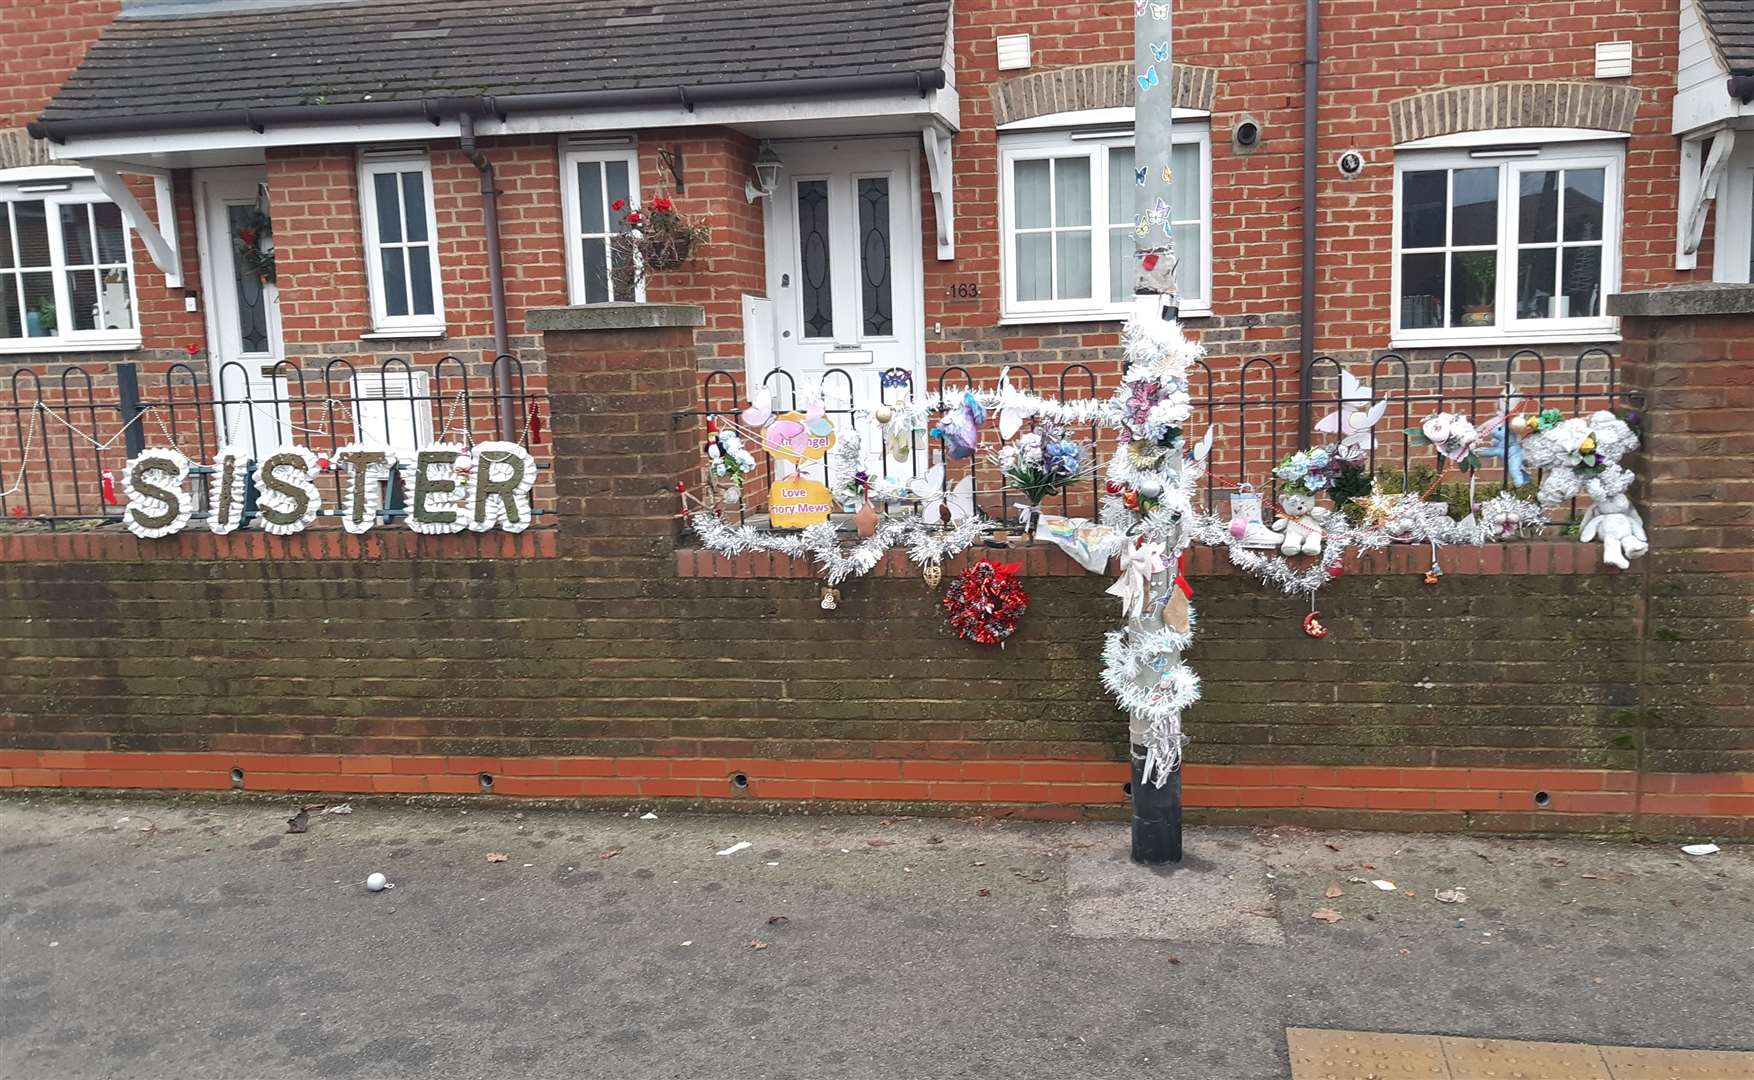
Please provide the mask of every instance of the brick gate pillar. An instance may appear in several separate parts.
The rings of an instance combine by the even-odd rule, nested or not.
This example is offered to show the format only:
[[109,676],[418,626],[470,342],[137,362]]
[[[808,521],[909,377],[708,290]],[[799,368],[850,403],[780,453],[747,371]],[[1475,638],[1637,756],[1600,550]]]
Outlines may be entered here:
[[[692,483],[698,471],[699,451],[693,444],[695,425],[675,423],[675,414],[694,408],[698,389],[695,329],[704,324],[703,310],[696,305],[615,303],[531,310],[528,327],[543,334],[549,385],[559,551],[564,555],[608,562],[670,558],[679,531],[677,482]],[[649,567],[627,566],[628,571],[649,572]]]

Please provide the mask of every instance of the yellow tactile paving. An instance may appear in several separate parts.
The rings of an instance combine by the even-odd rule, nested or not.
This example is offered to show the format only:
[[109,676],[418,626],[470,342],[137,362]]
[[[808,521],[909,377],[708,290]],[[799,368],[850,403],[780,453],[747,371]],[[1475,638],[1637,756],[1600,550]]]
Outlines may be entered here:
[[1601,1051],[1614,1080],[1754,1080],[1754,1053],[1689,1050],[1668,1050],[1618,1047],[1602,1047]]
[[1286,1029],[1293,1080],[1754,1080],[1754,1053],[1602,1046],[1295,1028]]
[[1589,1045],[1452,1038],[1441,1039],[1452,1080],[1614,1080],[1597,1048]]

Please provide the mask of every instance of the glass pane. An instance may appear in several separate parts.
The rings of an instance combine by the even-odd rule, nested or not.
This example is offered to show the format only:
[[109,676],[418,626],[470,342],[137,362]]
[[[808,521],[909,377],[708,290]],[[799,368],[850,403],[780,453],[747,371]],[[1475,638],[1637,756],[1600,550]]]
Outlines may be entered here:
[[601,303],[611,300],[611,286],[608,274],[607,240],[599,237],[582,239],[581,244],[581,266],[583,271],[584,299],[585,303]]
[[[0,338],[19,338],[24,336],[23,320],[19,303],[17,274],[0,273]],[[4,219],[4,213],[0,213],[0,219]]]
[[1050,163],[1045,160],[1018,161],[1014,168],[1015,222],[1017,228],[1044,228],[1051,225],[1049,205],[1050,189]]
[[[610,205],[618,201],[631,202],[629,185],[628,166],[625,161],[610,161],[603,164],[605,175],[605,198]],[[607,218],[609,231],[615,231],[618,227],[618,218],[612,214]]]
[[1179,144],[1172,147],[1171,156],[1172,167],[1171,200],[1172,219],[1179,221],[1200,221],[1203,202],[1202,184],[1203,180],[1200,164],[1200,147],[1196,144]]
[[1601,315],[1601,277],[1602,247],[1594,245],[1564,248],[1562,252],[1560,285],[1561,291],[1553,318],[1593,317]]
[[[0,268],[9,268],[13,266],[13,254],[11,216],[11,206],[7,204],[0,204]],[[4,290],[5,284],[0,281],[0,290]]]
[[386,316],[405,316],[409,314],[408,306],[406,266],[403,248],[391,248],[380,251],[384,297],[384,312]]
[[13,203],[19,264],[20,267],[51,267],[51,256],[46,224],[45,203],[40,200]]
[[94,256],[88,208],[85,204],[63,204],[58,207],[63,241],[64,266],[92,265]]
[[580,162],[578,168],[580,231],[585,234],[601,234],[607,232],[606,219],[607,202],[603,188],[601,162]]
[[53,336],[59,332],[59,317],[54,300],[53,276],[50,272],[23,273],[23,294],[27,337]]
[[1092,208],[1089,158],[1065,158],[1055,160],[1054,185],[1055,223],[1058,227],[1090,225]]
[[68,314],[66,330],[93,330],[97,324],[97,295],[95,271],[89,269],[71,270],[66,273],[69,298],[72,310]]
[[128,270],[115,268],[105,271],[99,271],[100,278],[97,319],[100,329],[112,330],[133,329],[134,323],[131,307]]
[[1052,245],[1049,233],[1019,234],[1016,239],[1017,300],[1023,301],[1048,300],[1053,299],[1052,276]]
[[1203,299],[1207,297],[1203,277],[1203,235],[1202,226],[1195,224],[1173,226],[1175,250],[1178,258],[1176,274],[1177,286],[1182,296]]
[[1518,243],[1551,243],[1556,239],[1558,210],[1558,186],[1560,174],[1556,171],[1530,171],[1521,173],[1519,179],[1519,220]]
[[397,176],[391,173],[378,173],[373,175],[375,207],[378,225],[378,238],[381,243],[401,242],[401,213],[397,191]]
[[1599,169],[1587,170],[1566,170],[1565,179],[1563,238],[1568,241],[1590,241],[1603,239],[1604,170]]
[[1110,149],[1108,160],[1108,221],[1112,224],[1131,224],[1134,219],[1134,205],[1136,190],[1139,185],[1134,169],[1134,153],[1132,147],[1115,147]]
[[1496,245],[1498,236],[1498,219],[1497,208],[1499,169],[1493,168],[1458,169],[1453,173],[1452,218],[1451,246]]
[[1556,266],[1555,250],[1551,248],[1522,248],[1517,253],[1517,316],[1526,319],[1551,318],[1552,300],[1555,294]]
[[1402,255],[1401,263],[1400,327],[1404,329],[1416,329],[1440,327],[1444,324],[1443,315],[1444,287],[1444,256],[1440,253]]
[[1402,206],[1401,242],[1404,249],[1439,247],[1445,244],[1445,228],[1447,173],[1442,170],[1402,173]]
[[804,336],[808,338],[830,337],[834,334],[832,287],[830,279],[830,246],[829,198],[826,180],[808,180],[797,182],[800,247],[800,292]]
[[1087,230],[1057,231],[1056,258],[1056,297],[1060,299],[1092,299],[1091,231]]
[[90,205],[96,225],[97,250],[100,261],[109,264],[125,263],[127,259],[127,236],[120,209],[112,203],[99,203]]
[[858,180],[861,290],[864,335],[887,336],[894,333],[890,255],[890,215],[889,182],[887,178],[863,178]]
[[404,202],[404,213],[407,239],[412,242],[426,241],[428,237],[426,201],[425,174],[419,172],[401,173]]
[[[268,351],[267,309],[264,284],[242,267],[234,256],[231,263],[236,292],[238,348],[243,353],[264,353]],[[240,229],[254,221],[256,208],[246,205],[234,205],[227,208],[230,231],[235,236]]]
[[412,313],[418,315],[431,315],[435,313],[430,245],[411,246],[407,250],[409,265],[409,280],[412,292]]
[[1109,298],[1110,302],[1123,302],[1132,296],[1135,284],[1134,273],[1137,263],[1134,257],[1134,241],[1132,227],[1109,229],[1108,244],[1109,278],[1110,285]]
[[1496,273],[1497,252],[1483,252],[1461,252],[1451,254],[1451,286],[1450,325],[1468,327],[1491,326],[1495,324]]

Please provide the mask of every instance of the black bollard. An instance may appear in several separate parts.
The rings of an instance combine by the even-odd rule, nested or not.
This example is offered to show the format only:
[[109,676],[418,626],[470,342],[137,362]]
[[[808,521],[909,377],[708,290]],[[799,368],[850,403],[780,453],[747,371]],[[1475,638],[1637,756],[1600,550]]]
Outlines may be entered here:
[[1182,825],[1182,779],[1180,769],[1174,770],[1161,788],[1146,782],[1143,773],[1146,749],[1135,744],[1131,749],[1131,785],[1133,812],[1131,857],[1134,862],[1151,866],[1181,862],[1183,854]]

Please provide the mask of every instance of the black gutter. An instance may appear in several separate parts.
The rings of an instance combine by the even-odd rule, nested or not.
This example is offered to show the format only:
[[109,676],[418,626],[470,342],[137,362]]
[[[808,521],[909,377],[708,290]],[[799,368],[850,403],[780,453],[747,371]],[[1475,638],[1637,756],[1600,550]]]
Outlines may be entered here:
[[1318,161],[1317,146],[1318,130],[1319,0],[1305,0],[1306,15],[1304,52],[1302,218],[1299,393],[1299,447],[1308,445],[1312,429],[1311,397],[1316,325],[1316,200]]
[[511,113],[606,109],[673,104],[692,112],[697,105],[809,98],[842,98],[883,91],[915,91],[922,96],[947,85],[943,68],[924,71],[887,73],[863,76],[775,80],[760,83],[561,92],[268,107],[156,115],[112,116],[65,120],[35,120],[26,126],[31,137],[62,143],[70,137],[120,133],[147,134],[227,128],[248,128],[260,133],[272,126],[330,122],[360,122],[423,119],[435,125],[461,115],[503,118]]

